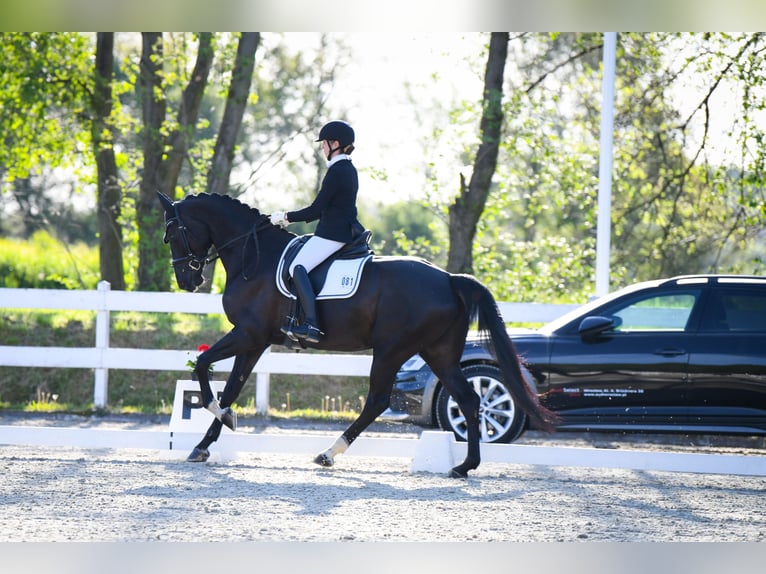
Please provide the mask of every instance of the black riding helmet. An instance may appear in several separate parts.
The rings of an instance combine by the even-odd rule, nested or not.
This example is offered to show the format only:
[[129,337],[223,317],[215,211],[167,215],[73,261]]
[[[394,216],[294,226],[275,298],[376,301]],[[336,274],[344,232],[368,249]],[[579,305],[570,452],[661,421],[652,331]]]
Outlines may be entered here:
[[335,120],[327,123],[320,130],[317,142],[324,141],[338,141],[341,148],[345,148],[348,146],[353,144],[355,140],[355,136],[353,128],[347,122],[339,120]]

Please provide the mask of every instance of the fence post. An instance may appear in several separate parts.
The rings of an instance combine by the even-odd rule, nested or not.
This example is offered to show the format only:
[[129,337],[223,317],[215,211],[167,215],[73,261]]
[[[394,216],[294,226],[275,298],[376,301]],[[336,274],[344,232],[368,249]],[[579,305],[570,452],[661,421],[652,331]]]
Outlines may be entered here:
[[[95,346],[98,353],[103,358],[104,353],[109,346],[110,320],[110,314],[107,305],[107,295],[110,290],[110,282],[102,280],[98,284],[97,288],[100,295],[99,300],[99,306],[96,316],[96,337]],[[107,403],[108,385],[108,369],[101,367],[95,369],[94,382],[94,403],[95,407],[101,409],[106,408]]]
[[[269,405],[270,383],[270,376],[269,372],[256,372],[256,386],[255,399],[256,413],[264,415],[268,415]],[[271,353],[271,347],[268,347],[261,357],[261,359]]]

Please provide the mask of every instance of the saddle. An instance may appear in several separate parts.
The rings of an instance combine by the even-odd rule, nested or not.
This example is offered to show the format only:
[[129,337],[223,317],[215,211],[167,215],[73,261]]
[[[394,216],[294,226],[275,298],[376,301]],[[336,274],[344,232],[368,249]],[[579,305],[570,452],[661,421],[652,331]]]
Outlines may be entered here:
[[[356,293],[364,266],[372,258],[374,254],[369,245],[372,234],[370,230],[364,230],[355,236],[353,240],[312,270],[309,275],[317,300],[338,299],[350,298]],[[276,285],[279,291],[285,296],[292,299],[297,299],[289,273],[289,267],[300,249],[313,235],[309,234],[294,238],[284,249],[277,266],[276,279]]]

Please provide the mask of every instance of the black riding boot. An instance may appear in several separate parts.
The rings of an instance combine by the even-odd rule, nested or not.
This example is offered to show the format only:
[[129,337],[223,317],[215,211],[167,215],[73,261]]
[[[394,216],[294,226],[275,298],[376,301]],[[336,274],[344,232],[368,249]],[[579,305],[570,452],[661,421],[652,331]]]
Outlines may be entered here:
[[301,325],[296,326],[291,329],[293,335],[299,339],[304,339],[310,343],[318,343],[319,339],[322,334],[318,326],[315,298],[315,294],[306,270],[301,264],[294,268],[293,279],[299,300],[304,313],[304,321]]

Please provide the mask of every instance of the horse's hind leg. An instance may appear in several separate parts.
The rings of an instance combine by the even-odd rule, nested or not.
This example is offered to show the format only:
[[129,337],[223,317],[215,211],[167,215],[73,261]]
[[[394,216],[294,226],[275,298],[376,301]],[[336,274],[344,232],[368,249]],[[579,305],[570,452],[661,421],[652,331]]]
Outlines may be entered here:
[[467,455],[464,462],[450,470],[450,476],[456,478],[465,478],[470,470],[476,469],[480,463],[480,436],[479,417],[480,399],[465,377],[455,356],[459,358],[463,346],[464,336],[461,331],[455,331],[456,335],[446,337],[444,345],[421,351],[421,355],[457,403],[465,417],[467,436]]
[[450,476],[454,478],[466,478],[468,471],[476,469],[480,463],[480,436],[479,417],[480,399],[463,374],[459,367],[453,367],[445,371],[435,372],[457,403],[466,419],[467,445],[467,454],[464,462],[451,469]]
[[401,352],[383,359],[379,354],[374,355],[370,376],[369,392],[364,406],[359,416],[342,434],[330,448],[315,457],[314,462],[320,465],[328,467],[334,465],[334,457],[345,452],[358,436],[389,406],[392,387],[396,373],[401,365],[412,353],[405,353],[403,357]]

